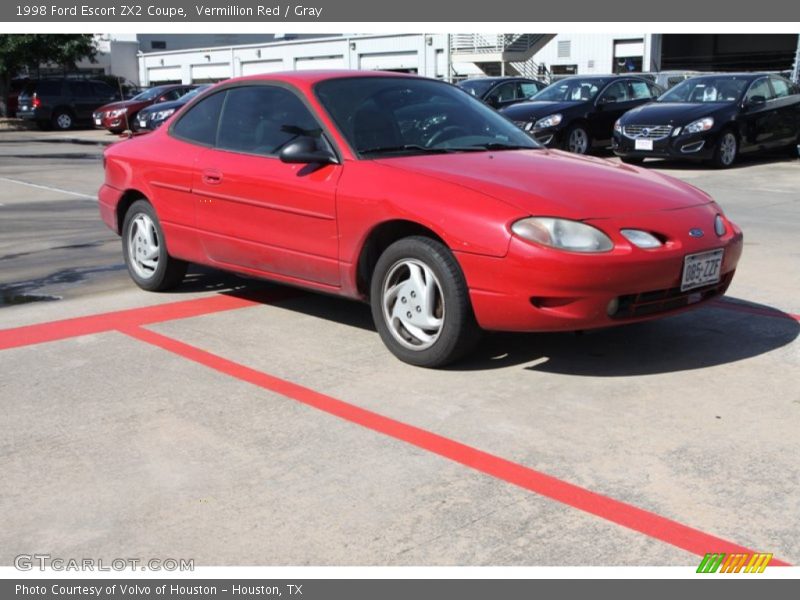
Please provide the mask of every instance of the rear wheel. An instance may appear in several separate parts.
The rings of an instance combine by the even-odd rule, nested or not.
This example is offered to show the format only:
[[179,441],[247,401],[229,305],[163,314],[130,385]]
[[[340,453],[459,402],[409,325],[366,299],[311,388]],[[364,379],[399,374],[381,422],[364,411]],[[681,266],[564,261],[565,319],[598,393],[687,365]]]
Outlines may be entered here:
[[59,109],[53,114],[52,121],[53,127],[59,130],[68,130],[72,128],[74,124],[74,119],[71,113],[67,110],[63,109]]
[[462,357],[474,347],[480,336],[480,331],[475,321],[464,276],[457,262],[448,248],[439,242],[423,236],[412,236],[393,243],[380,256],[373,273],[370,298],[373,318],[377,329],[384,343],[400,360],[414,365],[433,368],[443,366]]
[[150,203],[145,200],[138,200],[132,204],[125,216],[122,236],[124,257],[130,276],[140,288],[150,291],[162,291],[172,288],[181,282],[186,272],[187,263],[169,256],[161,227],[154,209]]
[[738,140],[734,132],[730,130],[726,130],[721,133],[717,142],[712,159],[712,164],[718,168],[727,168],[733,165],[736,159],[738,152]]

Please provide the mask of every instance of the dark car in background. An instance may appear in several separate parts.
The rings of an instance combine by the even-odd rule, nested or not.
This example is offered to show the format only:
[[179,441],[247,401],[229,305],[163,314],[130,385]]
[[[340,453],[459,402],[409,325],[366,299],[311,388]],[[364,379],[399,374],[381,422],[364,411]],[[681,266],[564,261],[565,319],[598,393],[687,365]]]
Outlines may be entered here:
[[212,86],[212,84],[204,84],[199,86],[182,96],[177,100],[157,103],[140,110],[134,123],[134,130],[143,131],[150,131],[157,128],[177,111],[200,93]]
[[519,77],[482,77],[462,81],[457,84],[458,87],[483,101],[497,110],[526,100],[546,87],[545,83],[537,80]]
[[18,96],[17,118],[34,121],[42,128],[55,128],[61,130],[68,130],[79,124],[90,124],[94,109],[119,97],[117,92],[110,86],[102,81],[67,79],[41,79],[28,82]]
[[95,111],[93,115],[95,126],[104,128],[113,133],[120,133],[126,130],[132,129],[139,111],[156,103],[172,101],[176,100],[196,87],[195,85],[174,84],[152,87],[128,100],[116,102],[102,106]]
[[613,150],[624,162],[639,163],[648,157],[711,161],[714,166],[723,168],[731,166],[739,154],[786,147],[796,155],[800,125],[800,88],[782,77],[763,73],[747,74],[720,74],[695,77],[680,83],[651,104],[632,110],[621,117],[615,126]]
[[562,79],[545,88],[529,100],[501,110],[502,114],[533,135],[535,139],[545,146],[565,149],[573,153],[586,154],[594,147],[604,147],[610,145],[615,121],[626,112],[640,105],[651,102],[664,91],[661,87],[642,77],[608,75],[604,76],[573,76]]

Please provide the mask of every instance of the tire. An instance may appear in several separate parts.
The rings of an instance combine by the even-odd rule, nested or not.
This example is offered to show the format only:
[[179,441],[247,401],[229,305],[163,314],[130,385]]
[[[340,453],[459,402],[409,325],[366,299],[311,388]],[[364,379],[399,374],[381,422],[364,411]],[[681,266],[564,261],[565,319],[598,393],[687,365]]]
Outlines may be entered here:
[[74,118],[70,111],[63,109],[58,109],[52,116],[52,125],[54,129],[64,131],[72,129],[74,125]]
[[644,161],[644,158],[638,157],[620,157],[622,162],[626,164],[635,165],[642,165]]
[[714,150],[713,156],[711,160],[713,166],[720,169],[729,168],[734,164],[738,153],[738,140],[735,133],[730,129],[725,129],[720,135]]
[[569,127],[564,138],[563,149],[569,152],[583,155],[588,154],[591,148],[591,138],[585,126],[581,124],[577,124]]
[[423,236],[411,236],[394,242],[380,256],[373,272],[370,289],[370,301],[374,323],[384,343],[393,354],[402,361],[413,365],[430,368],[441,367],[459,359],[472,350],[480,338],[480,330],[474,318],[467,287],[461,268],[448,248],[439,242]]
[[174,287],[182,281],[187,269],[187,263],[169,256],[163,232],[154,209],[148,201],[141,199],[131,205],[125,216],[122,235],[123,256],[130,276],[140,288],[150,291],[163,291]]

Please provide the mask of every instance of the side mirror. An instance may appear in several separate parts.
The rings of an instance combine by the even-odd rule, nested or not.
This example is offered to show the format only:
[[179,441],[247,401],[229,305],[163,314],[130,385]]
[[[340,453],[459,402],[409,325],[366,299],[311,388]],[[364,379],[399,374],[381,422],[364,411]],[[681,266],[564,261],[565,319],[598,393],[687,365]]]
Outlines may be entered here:
[[758,95],[754,95],[746,102],[747,106],[755,106],[766,103],[766,99],[764,96]]
[[303,136],[287,144],[279,153],[279,159],[285,163],[316,164],[335,164],[338,162],[334,154],[328,150],[319,148],[315,139],[307,136]]

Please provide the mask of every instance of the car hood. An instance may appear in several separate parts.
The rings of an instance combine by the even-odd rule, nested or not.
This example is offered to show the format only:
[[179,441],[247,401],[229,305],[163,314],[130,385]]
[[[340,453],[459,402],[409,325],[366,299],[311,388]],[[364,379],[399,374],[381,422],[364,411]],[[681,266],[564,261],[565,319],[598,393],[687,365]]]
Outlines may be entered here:
[[118,110],[124,108],[128,108],[141,106],[142,104],[146,104],[146,102],[135,101],[129,100],[119,101],[107,104],[100,107],[94,112],[106,112],[114,110]]
[[526,101],[508,107],[500,111],[503,115],[512,120],[537,119],[556,113],[572,110],[584,103],[580,102],[566,102],[544,101]]
[[143,113],[149,113],[172,109],[176,110],[186,104],[187,100],[178,99],[178,100],[164,102],[152,104],[141,111]]
[[524,214],[536,216],[555,216],[579,220],[610,218],[629,215],[686,208],[711,202],[711,198],[699,190],[676,179],[640,168],[593,157],[574,155],[559,150],[542,150],[461,153],[380,159],[375,161],[385,166],[444,181],[479,192],[516,207]]
[[731,107],[733,103],[678,103],[654,102],[632,109],[626,113],[621,120],[621,124],[660,125],[684,126],[698,119],[714,115]]

